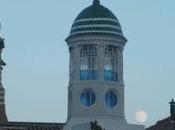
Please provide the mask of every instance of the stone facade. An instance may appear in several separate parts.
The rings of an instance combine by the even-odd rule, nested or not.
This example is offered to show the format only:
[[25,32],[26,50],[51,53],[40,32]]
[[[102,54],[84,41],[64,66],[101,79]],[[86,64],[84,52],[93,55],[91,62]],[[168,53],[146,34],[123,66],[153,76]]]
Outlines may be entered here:
[[[81,130],[90,129],[90,122],[96,120],[97,120],[102,127],[107,130],[143,130],[145,127],[138,125],[130,125],[126,122],[124,114],[124,93],[123,70],[123,53],[125,42],[121,39],[117,39],[113,37],[93,35],[84,36],[75,38],[67,40],[68,45],[70,49],[70,80],[68,90],[70,95],[68,99],[68,117],[67,124],[64,128],[64,130],[72,130],[77,129]],[[80,81],[80,45],[91,44],[96,45],[97,49],[98,73],[98,79],[94,81],[95,80],[90,80]],[[117,46],[118,50],[118,82],[104,81],[104,53],[106,44],[107,45]],[[80,100],[80,95],[84,87],[85,88],[89,88],[93,88],[93,89],[97,96],[96,103],[91,107],[87,108],[81,105]],[[105,96],[106,92],[111,89],[116,90],[118,97],[118,103],[116,107],[112,108],[108,108],[105,103]]]
[[[68,89],[72,96],[71,95],[68,101],[69,106],[68,111],[69,109],[68,117],[91,116],[101,115],[102,116],[113,116],[124,117],[124,93],[123,72],[123,57],[122,59],[123,47],[124,43],[121,41],[107,37],[89,36],[85,37],[83,37],[74,39],[68,43],[69,47],[70,49],[71,47],[70,56],[70,63],[73,65],[70,65],[70,81]],[[80,46],[86,44],[90,45],[91,44],[96,45],[97,49],[98,73],[98,79],[94,81],[92,80],[88,80],[80,81]],[[106,45],[110,45],[117,46],[118,48],[118,68],[119,76],[118,82],[108,82],[104,81],[104,55],[105,47]],[[89,87],[93,88],[97,96],[97,100],[95,104],[91,107],[87,109],[87,108],[82,107],[82,106],[79,101],[80,95],[80,94],[84,88],[89,88]],[[118,105],[113,109],[109,110],[106,106],[104,101],[106,92],[111,89],[115,89],[117,93],[118,97]]]

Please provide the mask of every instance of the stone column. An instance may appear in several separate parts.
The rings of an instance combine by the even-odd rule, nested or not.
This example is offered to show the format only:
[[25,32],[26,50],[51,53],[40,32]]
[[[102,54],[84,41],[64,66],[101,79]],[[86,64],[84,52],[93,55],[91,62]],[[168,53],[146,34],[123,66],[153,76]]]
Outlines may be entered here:
[[98,43],[97,50],[98,64],[98,80],[100,81],[104,81],[104,46],[101,42],[99,45]]

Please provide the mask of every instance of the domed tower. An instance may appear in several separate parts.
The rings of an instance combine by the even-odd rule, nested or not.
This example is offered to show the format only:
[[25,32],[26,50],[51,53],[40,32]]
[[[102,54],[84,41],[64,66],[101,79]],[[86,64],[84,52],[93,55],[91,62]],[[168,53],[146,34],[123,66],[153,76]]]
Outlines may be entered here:
[[8,121],[6,114],[5,107],[5,90],[2,84],[2,74],[3,66],[5,66],[6,65],[4,61],[3,61],[1,57],[3,48],[4,48],[4,38],[3,40],[0,36],[0,123],[4,123]]
[[[127,41],[123,34],[119,21],[111,11],[105,7],[101,5],[99,0],[94,0],[92,5],[83,10],[76,18],[73,24],[71,29],[70,34],[66,40],[68,47],[69,45],[70,59],[70,80],[68,90],[68,115],[67,124],[64,128],[68,130],[75,129],[85,129],[85,126],[82,124],[88,124],[92,121],[98,121],[103,128],[107,130],[112,130],[118,128],[127,130],[127,127],[124,115],[124,93],[123,70],[123,50],[125,45]],[[133,128],[136,130],[137,128]]]

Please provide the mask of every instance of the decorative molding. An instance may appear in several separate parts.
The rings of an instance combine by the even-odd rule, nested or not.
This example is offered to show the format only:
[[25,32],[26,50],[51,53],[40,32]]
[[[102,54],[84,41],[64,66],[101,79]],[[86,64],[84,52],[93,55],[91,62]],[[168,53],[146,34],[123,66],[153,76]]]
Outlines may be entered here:
[[123,37],[124,36],[120,33],[113,31],[108,31],[96,30],[92,30],[90,31],[78,31],[74,33],[71,33],[70,36],[73,35],[78,34],[91,33],[106,33],[115,34],[119,35]]
[[109,21],[119,23],[119,21],[115,19],[109,18],[86,18],[88,19],[84,19],[76,20],[74,23],[74,24],[79,22],[83,22],[94,21]]
[[94,27],[98,27],[103,28],[104,27],[113,28],[117,29],[121,31],[121,28],[117,26],[106,24],[93,24],[89,25],[82,25],[74,27],[72,27],[71,31],[76,30],[74,29],[85,28]]

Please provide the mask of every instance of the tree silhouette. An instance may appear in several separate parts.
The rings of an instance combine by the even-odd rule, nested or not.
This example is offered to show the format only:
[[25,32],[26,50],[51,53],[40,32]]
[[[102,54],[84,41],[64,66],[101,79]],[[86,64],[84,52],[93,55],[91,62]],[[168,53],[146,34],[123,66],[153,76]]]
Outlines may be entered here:
[[99,125],[98,126],[98,122],[96,120],[93,122],[91,122],[91,130],[106,130],[104,129]]

